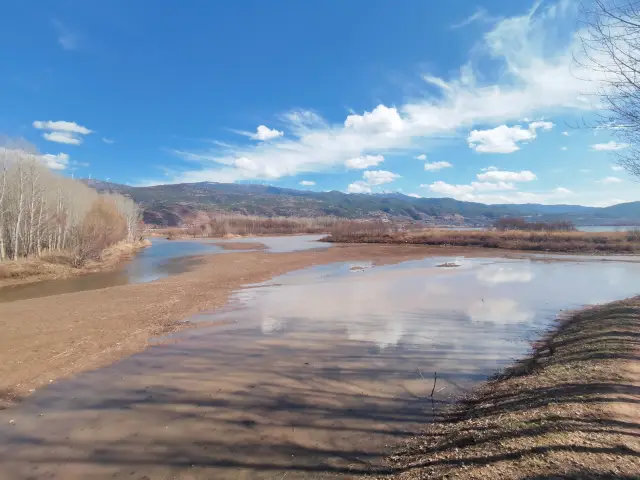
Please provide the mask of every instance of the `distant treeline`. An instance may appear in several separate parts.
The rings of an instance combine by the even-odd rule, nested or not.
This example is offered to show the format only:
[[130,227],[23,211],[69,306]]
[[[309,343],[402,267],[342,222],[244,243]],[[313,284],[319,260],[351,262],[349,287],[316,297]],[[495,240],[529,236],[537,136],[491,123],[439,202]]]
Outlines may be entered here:
[[64,254],[72,266],[82,266],[87,260],[99,257],[103,250],[123,240],[131,242],[137,239],[140,220],[140,209],[131,199],[118,194],[100,194],[78,181],[57,174],[43,164],[43,157],[30,147],[22,145],[0,146],[0,262],[28,257],[39,257],[45,254]]
[[542,222],[527,222],[524,218],[516,217],[502,217],[494,223],[494,227],[498,230],[503,231],[511,230],[530,231],[563,231],[568,232],[577,230],[574,224],[570,221]]

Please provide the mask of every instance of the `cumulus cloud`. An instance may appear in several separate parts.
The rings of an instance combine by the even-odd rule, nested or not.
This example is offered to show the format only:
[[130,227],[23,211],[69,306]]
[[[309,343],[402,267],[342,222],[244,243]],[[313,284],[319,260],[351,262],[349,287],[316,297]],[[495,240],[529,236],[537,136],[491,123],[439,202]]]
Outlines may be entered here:
[[62,121],[41,121],[37,120],[32,123],[34,128],[47,131],[42,135],[45,139],[53,142],[74,145],[78,145],[82,143],[82,135],[87,135],[92,133],[92,130],[85,127],[74,122]]
[[574,193],[570,190],[566,188],[562,187],[556,187],[554,190],[555,193],[563,195],[570,195]]
[[511,127],[503,125],[487,130],[472,130],[467,139],[470,148],[481,153],[512,153],[520,149],[519,143],[531,141],[537,137],[537,129],[548,130],[552,129],[555,124],[545,121],[537,121],[529,124],[527,130],[518,125]]
[[312,186],[316,185],[316,182],[313,181],[303,180],[299,182],[299,185],[306,186]]
[[[473,49],[469,61],[460,67],[459,72],[441,80],[439,95],[429,94],[395,106],[381,104],[367,111],[349,114],[343,122],[330,123],[315,112],[298,110],[280,115],[286,137],[273,138],[270,142],[222,146],[218,145],[208,151],[180,152],[187,158],[198,158],[201,164],[198,168],[175,174],[169,181],[232,181],[279,177],[336,169],[348,160],[374,152],[383,155],[411,151],[430,138],[456,135],[486,125],[504,125],[505,134],[512,143],[489,142],[481,132],[470,138],[480,151],[511,151],[524,141],[530,141],[544,126],[512,130],[506,125],[527,116],[533,118],[553,112],[578,111],[594,108],[589,96],[598,86],[599,72],[576,65],[572,54],[579,49],[579,38],[566,32],[566,25],[572,21],[573,8],[559,9],[551,5],[538,7],[519,16],[494,21]],[[257,168],[247,170],[236,168],[236,159],[245,157],[256,163]]]
[[624,149],[629,147],[631,145],[624,143],[619,143],[614,141],[610,141],[606,143],[595,144],[591,146],[591,149],[595,151],[615,151]]
[[568,136],[570,135],[568,131],[563,131],[562,134],[564,136]]
[[437,162],[425,163],[424,168],[425,171],[437,171],[441,170],[445,168],[450,168],[454,166],[450,163],[445,161],[439,161]]
[[463,196],[469,196],[473,197],[476,193],[483,192],[513,190],[516,188],[513,184],[504,182],[471,182],[470,184],[454,185],[439,180],[428,185],[422,185],[420,186],[429,188],[432,192],[450,196],[455,198]]
[[390,171],[378,170],[376,171],[366,171],[363,173],[363,177],[368,184],[374,186],[380,185],[392,182],[401,176]]
[[347,192],[350,193],[371,193],[372,190],[370,185],[363,181],[356,181],[356,182],[349,184],[347,188]]
[[513,172],[509,171],[502,171],[495,169],[491,169],[477,175],[477,179],[484,181],[495,181],[518,182],[529,182],[537,179],[536,175],[530,171]]
[[610,184],[621,183],[622,181],[623,180],[619,178],[614,176],[609,176],[600,180],[599,182],[605,184]]
[[264,125],[259,125],[257,129],[256,133],[251,135],[251,139],[262,141],[266,141],[281,137],[284,135],[284,132],[275,129],[271,129]]
[[345,163],[346,166],[351,169],[365,169],[374,166],[376,166],[384,161],[384,157],[381,155],[365,155],[349,159]]
[[381,170],[375,171],[365,171],[363,174],[363,180],[354,182],[347,187],[348,193],[369,193],[372,191],[372,187],[378,186],[392,182],[401,176],[392,172]]
[[426,161],[427,157],[426,154],[420,154],[414,157],[414,158],[418,160]]

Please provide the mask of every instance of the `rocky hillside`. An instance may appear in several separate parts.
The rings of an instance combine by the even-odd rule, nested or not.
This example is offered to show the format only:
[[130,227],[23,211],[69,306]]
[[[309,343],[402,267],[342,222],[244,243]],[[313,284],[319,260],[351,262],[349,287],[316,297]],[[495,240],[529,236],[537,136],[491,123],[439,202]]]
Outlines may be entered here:
[[539,220],[569,220],[581,225],[640,225],[640,202],[632,202],[604,208],[588,207],[576,205],[488,205],[445,198],[414,198],[399,193],[385,194],[346,194],[338,191],[322,192],[302,191],[263,185],[247,184],[197,183],[160,185],[147,187],[134,187],[95,180],[84,180],[87,184],[100,191],[118,192],[129,196],[143,206],[145,223],[161,226],[183,226],[197,224],[207,220],[212,215],[223,213],[237,213],[246,215],[298,217],[332,216],[347,218],[388,218],[442,225],[462,224],[471,225],[485,225],[504,215],[534,217]]

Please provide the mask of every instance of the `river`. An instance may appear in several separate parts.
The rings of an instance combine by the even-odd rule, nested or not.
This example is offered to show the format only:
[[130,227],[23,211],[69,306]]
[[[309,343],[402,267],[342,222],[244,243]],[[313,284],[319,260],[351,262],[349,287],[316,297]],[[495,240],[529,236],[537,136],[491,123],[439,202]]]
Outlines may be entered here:
[[55,383],[27,398],[22,404],[0,413],[0,477],[7,478],[263,479],[356,478],[381,469],[385,455],[429,421],[433,412],[527,351],[530,343],[565,310],[638,294],[639,262],[595,259],[525,257],[517,259],[432,257],[377,267],[374,262],[338,263],[296,271],[240,290],[224,310],[188,319],[203,325],[156,340],[154,346],[110,366]]
[[249,237],[227,240],[220,239],[210,240],[168,240],[158,237],[151,238],[152,245],[142,250],[129,261],[112,270],[65,278],[22,284],[0,288],[0,303],[110,287],[114,286],[153,281],[183,272],[197,263],[196,257],[200,255],[226,253],[224,249],[216,244],[225,242],[242,243],[262,243],[268,252],[286,252],[328,247],[332,244],[317,241],[325,235],[301,235],[288,237]]

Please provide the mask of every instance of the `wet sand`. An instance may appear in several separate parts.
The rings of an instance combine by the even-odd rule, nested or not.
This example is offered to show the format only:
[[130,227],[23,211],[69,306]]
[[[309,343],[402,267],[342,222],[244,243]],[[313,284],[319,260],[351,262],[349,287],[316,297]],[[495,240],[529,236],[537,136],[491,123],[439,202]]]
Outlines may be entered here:
[[223,306],[233,291],[245,285],[264,281],[276,275],[310,266],[348,260],[373,260],[379,263],[392,263],[433,255],[473,255],[486,256],[491,252],[467,249],[446,249],[420,246],[350,245],[321,250],[283,253],[248,252],[201,256],[198,265],[192,265],[190,271],[149,283],[133,284],[17,301],[0,304],[0,396],[3,405],[8,405],[36,389],[57,379],[106,365],[145,348],[150,338],[187,326],[180,322],[191,315]]

